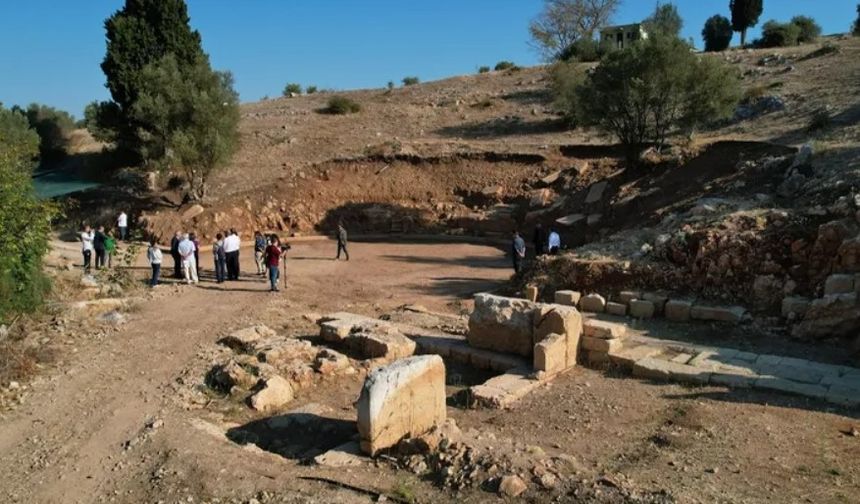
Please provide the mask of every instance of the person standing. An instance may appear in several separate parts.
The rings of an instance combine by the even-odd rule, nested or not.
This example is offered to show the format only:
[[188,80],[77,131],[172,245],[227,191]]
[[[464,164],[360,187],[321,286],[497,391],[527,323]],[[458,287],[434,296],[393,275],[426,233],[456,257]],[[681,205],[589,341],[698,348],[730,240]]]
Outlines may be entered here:
[[105,236],[105,247],[107,268],[110,269],[112,266],[112,257],[116,250],[116,241],[111,232],[107,232]]
[[257,268],[257,274],[261,276],[265,274],[266,268],[266,262],[267,240],[259,230],[255,232],[254,239],[254,247],[255,261]]
[[117,226],[120,236],[120,240],[126,241],[127,237],[128,225],[128,219],[127,214],[123,211],[121,211],[117,219]]
[[174,261],[174,278],[178,279],[182,279],[181,264],[181,256],[179,252],[178,247],[182,240],[182,234],[180,231],[176,231],[171,241],[171,245],[170,252],[172,257]]
[[278,287],[280,259],[282,254],[280,243],[278,236],[273,234],[270,238],[269,244],[264,251],[265,255],[265,263],[268,268],[268,273],[270,285],[270,291],[275,292],[280,291]]
[[195,263],[195,269],[199,278],[200,274],[200,264],[199,253],[200,243],[196,235],[193,231],[188,238],[193,242],[195,249],[194,253]]
[[549,236],[548,243],[548,250],[551,255],[557,255],[560,249],[561,245],[561,241],[559,235],[555,229],[551,229]]
[[349,261],[349,254],[347,249],[348,237],[348,233],[344,225],[343,221],[339,221],[337,228],[337,251],[336,260],[340,260],[341,250],[344,253],[346,261]]
[[513,267],[516,274],[520,274],[526,255],[526,245],[524,240],[521,236],[518,231],[514,231],[513,236],[512,245]]
[[216,283],[223,283],[226,278],[226,254],[224,250],[224,241],[222,232],[216,235],[216,240],[213,244],[213,252],[215,268]]
[[185,234],[182,241],[178,244],[178,250],[182,260],[182,264],[185,280],[187,284],[197,284],[199,280],[198,280],[195,257],[196,248],[191,240],[189,235]]
[[241,244],[239,236],[235,229],[231,228],[228,235],[224,240],[224,246],[226,257],[227,276],[229,280],[238,280],[240,273],[239,255]]
[[545,247],[547,238],[545,232],[541,223],[538,223],[535,228],[534,233],[533,240],[533,244],[535,248],[535,253],[537,257],[542,256],[545,252]]
[[94,235],[93,242],[93,246],[95,253],[95,264],[97,271],[105,266],[106,252],[106,241],[105,228],[100,225]]
[[83,265],[85,272],[90,272],[92,257],[94,248],[93,247],[94,234],[92,228],[88,225],[84,225],[84,231],[79,235],[82,243],[82,252],[84,264]]
[[149,247],[147,251],[147,258],[151,266],[152,272],[150,283],[150,287],[156,287],[159,283],[161,265],[163,256],[161,250],[157,245],[155,238],[151,238],[149,243]]

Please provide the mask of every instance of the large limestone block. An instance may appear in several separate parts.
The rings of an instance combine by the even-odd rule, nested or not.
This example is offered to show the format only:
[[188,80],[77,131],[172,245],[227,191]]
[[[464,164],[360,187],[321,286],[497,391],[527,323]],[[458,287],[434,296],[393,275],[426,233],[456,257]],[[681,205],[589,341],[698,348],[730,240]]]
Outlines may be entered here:
[[607,302],[606,307],[606,313],[613,315],[621,316],[625,316],[627,313],[627,305],[619,302]]
[[629,305],[631,317],[642,319],[650,319],[654,317],[655,311],[655,304],[650,301],[641,300],[635,299],[637,300],[631,300]]
[[441,356],[433,355],[408,357],[372,371],[364,382],[357,404],[358,426],[361,448],[364,452],[373,455],[396,444],[405,437],[418,436],[428,431],[435,425],[440,425],[446,420],[445,369]]
[[585,312],[598,313],[602,313],[605,309],[606,301],[604,297],[598,294],[590,294],[581,298],[580,303],[580,309]]
[[532,329],[534,312],[537,304],[521,299],[509,298],[482,293],[475,296],[475,307],[469,319],[469,332],[467,337],[469,344],[475,347],[503,352],[514,353],[525,356],[531,356],[533,349],[533,338]]
[[594,338],[590,337],[584,337],[582,343],[583,349],[595,352],[612,353],[619,351],[623,346],[623,341],[617,338],[611,339]]
[[403,358],[413,355],[418,345],[394,327],[385,325],[361,325],[354,328],[347,341],[352,352],[365,358],[381,358],[392,360]]
[[737,306],[727,307],[706,306],[700,305],[694,305],[691,310],[691,318],[698,320],[714,321],[732,323],[739,323],[743,320],[746,310],[742,307]]
[[808,298],[800,297],[787,297],[783,299],[781,306],[781,313],[783,317],[789,318],[802,317],[808,311],[811,302]]
[[851,337],[856,335],[860,329],[860,296],[854,293],[825,296],[812,301],[802,321],[793,328],[792,335],[801,338]]
[[627,328],[625,325],[593,319],[586,319],[583,324],[583,332],[584,336],[601,339],[619,339],[625,337]]
[[691,319],[692,302],[683,300],[669,300],[665,306],[665,315],[668,320],[673,321],[685,322]]
[[536,345],[552,334],[558,334],[564,336],[564,345],[562,349],[562,353],[559,357],[564,363],[564,367],[571,367],[576,365],[578,348],[583,326],[582,316],[575,308],[566,306],[545,304],[538,306],[534,313],[533,341]]
[[567,362],[567,338],[560,334],[551,334],[535,345],[534,350],[534,359],[533,366],[536,371],[543,371],[549,374],[555,374],[569,367]]
[[579,302],[581,297],[581,293],[576,291],[568,290],[563,290],[561,291],[556,291],[554,297],[554,303],[569,306],[577,306]]
[[539,294],[539,291],[537,286],[530,285],[530,286],[525,287],[524,292],[524,298],[532,302],[536,302]]
[[827,277],[824,288],[824,295],[828,295],[850,293],[854,291],[854,275],[844,274],[835,274]]

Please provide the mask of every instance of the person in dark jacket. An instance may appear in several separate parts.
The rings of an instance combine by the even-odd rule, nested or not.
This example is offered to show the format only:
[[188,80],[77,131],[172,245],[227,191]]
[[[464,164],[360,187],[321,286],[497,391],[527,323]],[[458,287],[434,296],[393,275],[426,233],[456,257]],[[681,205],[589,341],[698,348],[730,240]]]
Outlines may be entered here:
[[174,278],[180,279],[183,278],[181,263],[182,259],[179,250],[179,244],[182,240],[182,233],[179,231],[177,231],[171,241],[170,253],[174,261]]
[[340,260],[341,250],[344,253],[346,261],[349,261],[349,254],[347,248],[348,238],[348,234],[343,222],[342,220],[338,223],[336,239],[337,237],[337,253],[336,260]]
[[546,242],[547,238],[544,230],[542,224],[538,223],[536,226],[534,231],[533,242],[535,249],[536,256],[540,256],[544,255],[545,251]]
[[513,232],[512,248],[513,266],[515,273],[519,274],[526,256],[526,245],[524,240],[517,231]]
[[107,238],[104,226],[99,226],[94,236],[93,243],[95,254],[95,264],[97,270],[106,266],[106,240]]
[[218,283],[223,283],[226,279],[226,254],[224,250],[224,245],[223,240],[224,234],[218,233],[216,236],[216,240],[213,244],[213,252],[215,269],[216,281]]

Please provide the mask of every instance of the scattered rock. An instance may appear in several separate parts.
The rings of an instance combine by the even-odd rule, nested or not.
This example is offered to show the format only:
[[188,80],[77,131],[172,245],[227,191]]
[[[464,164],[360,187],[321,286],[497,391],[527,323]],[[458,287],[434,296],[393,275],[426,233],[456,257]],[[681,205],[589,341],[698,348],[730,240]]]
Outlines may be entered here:
[[506,497],[516,498],[527,490],[527,485],[519,476],[513,475],[507,475],[502,478],[499,487],[499,494]]
[[252,408],[258,411],[270,411],[284,405],[293,400],[294,395],[292,387],[287,380],[279,376],[273,376],[258,383],[258,391],[250,397],[249,404]]
[[264,325],[258,325],[236,331],[223,338],[218,342],[237,351],[249,352],[253,350],[257,342],[264,338],[274,337],[277,334],[272,330]]

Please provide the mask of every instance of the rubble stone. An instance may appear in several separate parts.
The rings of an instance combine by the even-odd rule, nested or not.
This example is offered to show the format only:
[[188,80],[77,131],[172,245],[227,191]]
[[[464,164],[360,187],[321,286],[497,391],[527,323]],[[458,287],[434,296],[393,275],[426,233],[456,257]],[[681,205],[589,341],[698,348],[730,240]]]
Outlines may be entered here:
[[536,307],[535,303],[520,299],[507,298],[483,293],[475,295],[475,307],[469,319],[469,331],[467,337],[469,344],[477,348],[481,348],[504,352],[514,353],[525,356],[531,356],[533,349],[533,318]]
[[513,475],[509,475],[502,478],[499,487],[499,494],[506,497],[514,498],[518,497],[527,490],[527,485],[519,476]]
[[272,330],[264,325],[257,325],[250,327],[235,331],[219,340],[220,343],[235,350],[249,352],[253,350],[257,342],[264,338],[274,337],[277,334]]
[[627,304],[634,299],[638,299],[642,297],[642,293],[635,291],[623,291],[619,293],[618,302],[623,304]]
[[369,374],[363,386],[357,403],[358,421],[361,449],[366,453],[373,455],[396,444],[404,437],[416,437],[428,431],[435,425],[442,424],[446,420],[445,367],[441,357],[433,354],[406,358],[375,370]]
[[585,312],[597,313],[601,313],[605,311],[606,301],[604,297],[598,294],[590,294],[580,298],[580,309]]
[[294,396],[292,387],[288,381],[282,377],[277,375],[261,381],[258,385],[259,389],[249,400],[250,406],[257,411],[270,411],[286,404],[292,400]]
[[824,288],[824,294],[828,295],[850,293],[854,291],[854,276],[846,274],[835,274],[827,277]]
[[314,369],[321,374],[333,374],[343,370],[350,366],[350,362],[347,356],[330,349],[326,348],[319,351],[315,358],[314,365]]
[[591,204],[599,202],[603,198],[603,194],[608,184],[608,181],[604,180],[592,185],[590,188],[585,200],[585,204]]
[[792,330],[792,335],[799,338],[820,338],[850,336],[855,336],[860,329],[860,296],[854,292],[849,294],[839,294],[826,296],[812,301],[804,317],[803,321],[794,326]]
[[801,317],[805,315],[810,306],[811,302],[808,298],[800,297],[787,297],[783,299],[781,307],[781,313],[783,317],[787,317],[797,316]]
[[656,292],[647,292],[642,294],[641,300],[648,301],[654,304],[655,309],[654,314],[657,316],[663,315],[665,305],[668,301],[668,297],[664,294]]

